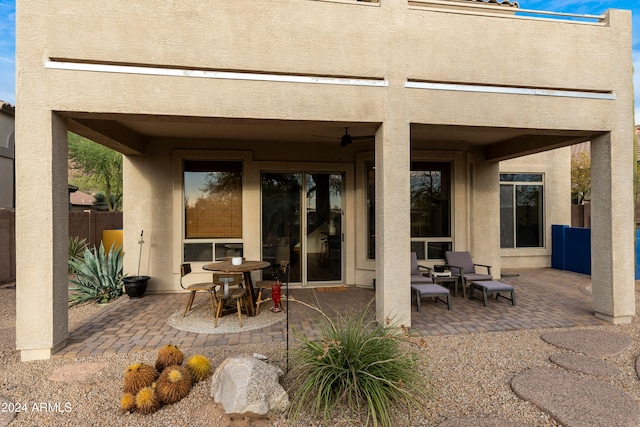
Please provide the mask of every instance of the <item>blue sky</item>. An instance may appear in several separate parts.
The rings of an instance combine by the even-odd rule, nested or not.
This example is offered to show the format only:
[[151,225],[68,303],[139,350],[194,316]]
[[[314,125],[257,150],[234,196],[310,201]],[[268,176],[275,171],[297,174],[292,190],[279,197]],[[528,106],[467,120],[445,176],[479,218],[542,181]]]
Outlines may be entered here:
[[[529,9],[595,15],[601,15],[608,9],[612,8],[633,10],[633,58],[635,73],[634,79],[635,95],[635,123],[640,125],[640,0],[614,0],[606,1],[584,0],[518,0],[522,9]],[[15,0],[0,0],[0,99],[15,105]]]

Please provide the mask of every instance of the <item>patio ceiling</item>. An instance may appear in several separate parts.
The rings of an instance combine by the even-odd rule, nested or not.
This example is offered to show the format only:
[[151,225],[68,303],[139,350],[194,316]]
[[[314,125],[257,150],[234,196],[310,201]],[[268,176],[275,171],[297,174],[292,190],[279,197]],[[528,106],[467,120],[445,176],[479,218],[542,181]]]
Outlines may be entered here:
[[[71,131],[126,154],[143,154],[146,143],[151,139],[164,138],[275,141],[305,143],[335,143],[348,127],[350,136],[374,135],[380,123],[354,122],[292,121],[253,119],[205,118],[201,117],[115,114],[65,113]],[[411,124],[411,141],[432,142],[460,142],[471,146],[484,147],[486,161],[497,161],[570,145],[588,140],[598,134],[590,131],[535,129],[448,125]]]

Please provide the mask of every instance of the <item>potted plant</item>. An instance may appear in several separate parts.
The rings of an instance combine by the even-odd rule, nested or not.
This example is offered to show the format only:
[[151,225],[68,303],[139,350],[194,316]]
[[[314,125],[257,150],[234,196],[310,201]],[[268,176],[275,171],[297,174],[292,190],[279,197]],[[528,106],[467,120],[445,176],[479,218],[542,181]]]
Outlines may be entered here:
[[139,256],[138,268],[136,276],[128,276],[123,278],[125,293],[131,298],[139,298],[143,297],[146,291],[148,282],[150,278],[149,276],[140,276],[140,266],[142,251],[142,246],[144,242],[143,237],[143,229],[140,235],[140,239],[138,243],[140,247]]

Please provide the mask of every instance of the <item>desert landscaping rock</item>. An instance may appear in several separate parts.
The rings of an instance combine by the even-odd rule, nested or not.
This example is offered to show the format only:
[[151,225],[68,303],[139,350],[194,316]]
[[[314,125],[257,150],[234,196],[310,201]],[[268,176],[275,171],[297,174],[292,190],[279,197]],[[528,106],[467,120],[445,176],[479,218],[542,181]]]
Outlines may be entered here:
[[511,382],[512,389],[519,397],[536,405],[565,427],[586,427],[597,426],[636,427],[640,425],[640,407],[631,396],[607,383],[589,378],[585,378],[561,369],[539,368],[532,368],[514,377]]
[[494,418],[485,418],[468,417],[464,418],[448,420],[440,424],[439,427],[532,427],[532,425]]
[[103,369],[108,366],[108,363],[102,362],[104,363],[94,363],[72,364],[63,366],[54,370],[48,379],[52,381],[69,382],[77,382],[86,381],[96,377],[94,376]]
[[591,375],[613,377],[619,374],[620,370],[616,366],[612,364],[597,358],[576,353],[557,353],[550,356],[550,360],[557,365],[566,369]]
[[221,363],[212,376],[211,395],[216,403],[220,403],[227,414],[233,414],[266,415],[271,412],[281,412],[287,409],[289,405],[288,394],[279,383],[279,378],[284,374],[281,369],[250,356],[240,356],[227,359]]
[[7,409],[0,411],[0,427],[5,427],[9,425],[16,417],[16,413],[10,410],[9,406],[12,402],[0,396],[0,407]]
[[616,333],[602,330],[570,330],[566,331],[550,332],[542,335],[541,339],[548,343],[558,347],[589,355],[598,356],[615,355],[621,353],[631,345],[632,341],[630,337]]

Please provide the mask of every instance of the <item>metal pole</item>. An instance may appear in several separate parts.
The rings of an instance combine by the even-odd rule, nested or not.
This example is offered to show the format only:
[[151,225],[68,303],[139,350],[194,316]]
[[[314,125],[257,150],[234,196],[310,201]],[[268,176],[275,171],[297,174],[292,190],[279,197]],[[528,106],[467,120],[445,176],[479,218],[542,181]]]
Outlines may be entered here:
[[139,260],[137,273],[137,277],[141,276],[140,275],[140,269],[142,250],[142,246],[144,242],[143,239],[143,230],[141,230],[141,233],[139,242],[138,242],[140,247],[139,254]]

